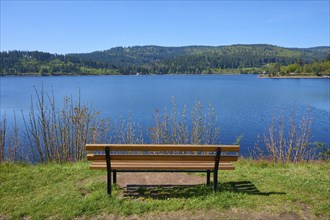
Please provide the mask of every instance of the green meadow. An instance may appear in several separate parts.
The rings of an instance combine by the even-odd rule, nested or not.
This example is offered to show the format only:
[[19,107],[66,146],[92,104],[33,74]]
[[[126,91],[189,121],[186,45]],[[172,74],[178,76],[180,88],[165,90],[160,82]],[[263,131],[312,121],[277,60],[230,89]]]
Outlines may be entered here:
[[[220,171],[219,176],[219,185],[220,191],[214,193],[211,187],[204,185],[162,187],[150,189],[142,187],[137,189],[134,194],[126,194],[128,189],[114,186],[112,197],[106,194],[106,171],[88,170],[89,163],[85,161],[72,163],[68,162],[64,163],[29,164],[5,162],[0,165],[0,219],[105,219],[191,219],[252,219],[256,218],[279,219],[328,219],[330,215],[330,163],[326,161],[305,162],[280,164],[261,160],[257,161],[241,159],[235,165],[237,170],[231,171]],[[189,174],[193,175],[205,175],[203,174]]]

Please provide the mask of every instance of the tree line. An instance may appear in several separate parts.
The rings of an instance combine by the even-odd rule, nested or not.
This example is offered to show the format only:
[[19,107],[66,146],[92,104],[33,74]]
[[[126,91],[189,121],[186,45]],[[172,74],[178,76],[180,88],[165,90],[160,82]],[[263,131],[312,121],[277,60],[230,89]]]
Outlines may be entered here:
[[236,73],[257,73],[268,72],[274,74],[281,74],[295,72],[305,72],[319,74],[325,74],[330,73],[328,63],[325,62],[330,51],[330,47],[320,47],[304,49],[294,48],[286,48],[269,45],[233,45],[216,47],[206,46],[168,47],[152,46],[118,47],[103,51],[98,51],[90,53],[72,54],[62,55],[36,51],[6,51],[0,52],[1,64],[1,75],[94,75],[117,74],[129,75],[134,74],[202,74],[225,73],[231,72]]

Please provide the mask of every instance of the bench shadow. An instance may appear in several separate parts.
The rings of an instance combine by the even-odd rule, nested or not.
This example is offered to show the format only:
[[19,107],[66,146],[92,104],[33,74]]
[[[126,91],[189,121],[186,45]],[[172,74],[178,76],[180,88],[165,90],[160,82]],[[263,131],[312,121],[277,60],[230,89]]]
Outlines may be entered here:
[[[139,198],[149,198],[162,200],[172,198],[187,198],[202,197],[208,195],[213,194],[213,186],[211,182],[211,186],[206,186],[205,184],[187,185],[128,185],[123,188],[123,193],[124,197]],[[226,192],[241,193],[251,195],[267,196],[276,194],[280,195],[287,194],[283,192],[262,192],[250,181],[239,181],[237,182],[225,182],[218,185],[219,192]]]
[[223,191],[227,191],[231,192],[247,194],[252,195],[256,195],[267,196],[276,194],[279,195],[283,195],[287,193],[283,192],[262,192],[250,181],[239,181],[237,182],[225,182],[221,184],[220,185],[220,190]]
[[162,200],[172,198],[187,198],[203,196],[212,192],[209,187],[204,184],[190,185],[171,185],[165,184],[167,185],[128,185],[122,189],[124,189],[124,197],[143,198],[150,198]]

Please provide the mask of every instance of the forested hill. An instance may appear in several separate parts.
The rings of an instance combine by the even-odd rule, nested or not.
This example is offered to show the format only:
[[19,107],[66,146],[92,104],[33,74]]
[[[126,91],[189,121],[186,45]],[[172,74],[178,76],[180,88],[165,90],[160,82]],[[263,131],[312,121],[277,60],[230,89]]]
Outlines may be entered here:
[[220,46],[216,47],[212,46],[196,46],[174,47],[148,46],[118,47],[103,51],[99,51],[88,53],[61,55],[35,51],[31,52],[27,51],[17,51],[1,52],[1,71],[2,75],[23,75],[32,73],[46,75],[97,74],[170,74],[193,73],[219,73],[225,71],[236,69],[259,68],[271,63],[276,63],[282,65],[287,65],[296,63],[302,65],[325,60],[330,51],[330,47],[298,48],[286,48],[270,45],[258,44],[260,45],[242,45]]

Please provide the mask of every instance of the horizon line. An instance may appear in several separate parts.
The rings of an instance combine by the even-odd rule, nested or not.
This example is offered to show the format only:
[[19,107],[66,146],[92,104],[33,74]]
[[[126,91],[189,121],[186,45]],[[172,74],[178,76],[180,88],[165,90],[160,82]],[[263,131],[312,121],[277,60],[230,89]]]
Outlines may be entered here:
[[60,55],[77,54],[81,54],[97,52],[101,52],[113,49],[114,48],[123,48],[144,47],[149,47],[147,46],[154,47],[174,48],[193,47],[221,47],[238,46],[242,45],[243,46],[248,46],[265,45],[283,48],[290,49],[308,49],[322,47],[328,47],[330,50],[330,45],[323,45],[308,47],[289,47],[281,46],[273,44],[261,43],[246,44],[242,43],[236,43],[238,44],[218,45],[191,45],[171,46],[167,46],[152,44],[143,45],[123,46],[114,46],[106,49],[92,50],[94,51],[84,52],[73,52],[65,53],[51,52],[43,50],[39,50],[35,49],[31,50],[24,50],[16,49],[4,50],[0,49],[0,52],[10,52],[14,51],[27,52],[42,52],[47,53]]

